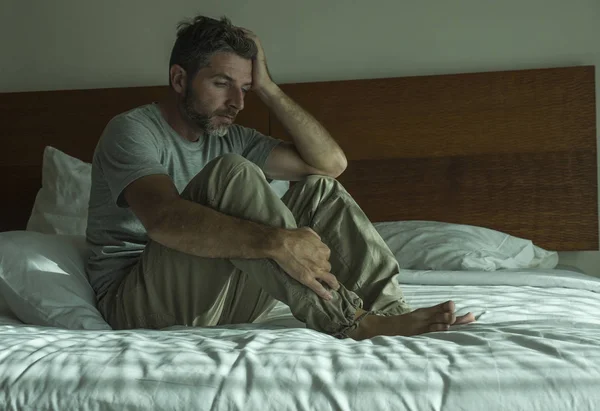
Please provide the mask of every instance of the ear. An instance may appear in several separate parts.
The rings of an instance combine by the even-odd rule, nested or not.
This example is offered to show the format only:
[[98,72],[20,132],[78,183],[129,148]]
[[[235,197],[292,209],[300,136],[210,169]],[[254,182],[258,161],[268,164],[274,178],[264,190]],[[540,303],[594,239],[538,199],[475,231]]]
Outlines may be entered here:
[[180,66],[175,64],[170,67],[170,76],[171,84],[173,88],[178,94],[182,94],[185,90],[187,83],[187,74],[185,70]]

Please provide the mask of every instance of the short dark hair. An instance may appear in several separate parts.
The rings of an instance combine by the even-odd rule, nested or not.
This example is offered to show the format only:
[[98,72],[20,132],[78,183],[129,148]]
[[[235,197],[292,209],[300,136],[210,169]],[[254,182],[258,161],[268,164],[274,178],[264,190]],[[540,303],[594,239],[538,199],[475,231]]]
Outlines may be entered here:
[[[180,22],[177,28],[177,37],[171,53],[169,69],[176,64],[181,66],[186,72],[190,81],[201,68],[208,66],[212,55],[218,52],[231,52],[249,60],[255,58],[257,54],[257,47],[253,40],[247,37],[243,30],[233,25],[227,17],[223,17],[219,20],[203,16],[196,16],[193,20]],[[169,73],[169,84],[171,84]]]

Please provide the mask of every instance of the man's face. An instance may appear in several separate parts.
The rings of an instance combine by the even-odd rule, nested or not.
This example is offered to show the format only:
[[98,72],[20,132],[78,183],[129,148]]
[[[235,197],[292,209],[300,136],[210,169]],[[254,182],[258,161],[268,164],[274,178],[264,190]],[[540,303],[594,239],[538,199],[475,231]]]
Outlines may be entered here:
[[189,123],[205,135],[224,136],[238,113],[244,106],[244,98],[247,91],[251,88],[252,80],[252,62],[232,53],[217,53],[211,57],[209,66],[200,69],[194,78],[189,81],[183,95],[181,103],[182,114],[186,117]]

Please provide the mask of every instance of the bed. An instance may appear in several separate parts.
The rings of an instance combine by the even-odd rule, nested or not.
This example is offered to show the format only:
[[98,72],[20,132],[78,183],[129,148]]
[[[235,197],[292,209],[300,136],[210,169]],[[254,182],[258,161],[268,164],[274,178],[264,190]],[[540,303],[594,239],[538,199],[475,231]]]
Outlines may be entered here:
[[[598,211],[594,66],[293,84],[281,87],[326,126],[348,155],[349,167],[339,180],[357,200],[397,258],[402,269],[397,279],[414,309],[453,299],[459,313],[474,312],[477,323],[452,327],[449,331],[410,337],[379,337],[364,341],[341,340],[309,330],[281,303],[252,324],[223,327],[114,331],[99,316],[82,266],[87,252],[81,232],[88,167],[95,144],[106,122],[115,114],[159,98],[167,88],[155,87],[15,93],[0,94],[0,118],[3,123],[0,178],[5,198],[0,207],[0,410],[437,410],[595,410],[600,401],[600,279],[559,264],[557,251],[598,250]],[[252,93],[239,122],[285,140],[285,130]],[[48,225],[34,224],[35,215]]]

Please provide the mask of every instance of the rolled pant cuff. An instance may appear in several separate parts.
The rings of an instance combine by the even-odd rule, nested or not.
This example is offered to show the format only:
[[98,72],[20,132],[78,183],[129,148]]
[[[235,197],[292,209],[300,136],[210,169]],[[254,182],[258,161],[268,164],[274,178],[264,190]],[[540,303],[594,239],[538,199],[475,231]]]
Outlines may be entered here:
[[349,338],[349,334],[358,328],[361,321],[368,315],[373,313],[369,311],[362,312],[362,314],[355,318],[355,313],[352,317],[352,323],[348,326],[339,331],[331,334],[336,338],[341,339]]

